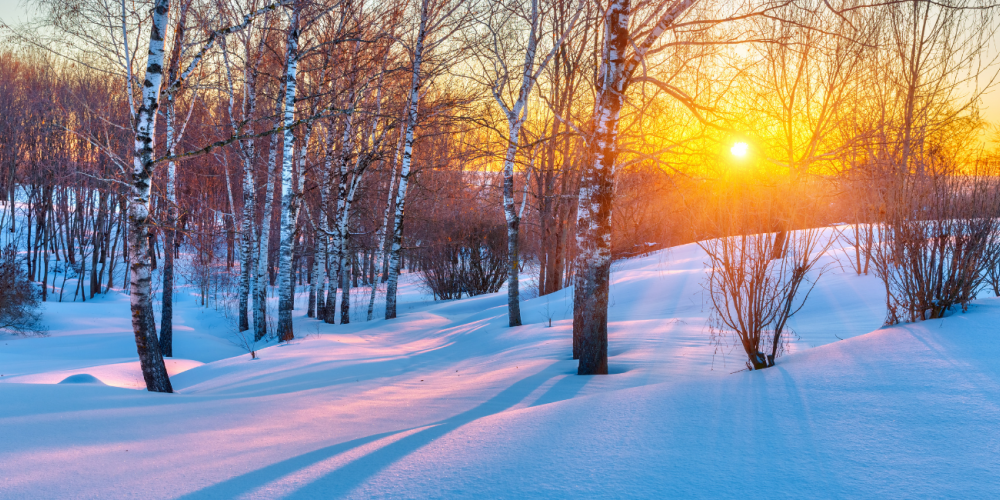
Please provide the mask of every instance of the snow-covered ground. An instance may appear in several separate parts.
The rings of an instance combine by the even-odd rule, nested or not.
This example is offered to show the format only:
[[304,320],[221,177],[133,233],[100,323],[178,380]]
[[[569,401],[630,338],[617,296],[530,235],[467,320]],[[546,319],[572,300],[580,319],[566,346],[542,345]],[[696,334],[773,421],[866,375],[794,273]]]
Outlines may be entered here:
[[874,277],[858,277],[831,264],[806,306],[791,323],[798,335],[773,369],[744,372],[742,351],[710,343],[701,286],[705,257],[695,245],[688,245],[615,264],[610,309],[610,376],[580,377],[570,356],[571,294],[567,291],[523,302],[524,327],[506,328],[505,293],[434,304],[413,280],[404,282],[399,319],[330,326],[304,317],[304,308],[296,309],[295,342],[262,348],[256,361],[231,342],[232,327],[223,316],[183,294],[176,307],[174,359],[169,366],[176,395],[142,391],[125,297],[113,294],[90,303],[47,303],[44,316],[51,333],[43,338],[0,337],[0,493],[1,498],[747,498],[996,498],[1000,491],[1000,299],[985,299],[946,319],[879,329],[884,317],[882,284]]

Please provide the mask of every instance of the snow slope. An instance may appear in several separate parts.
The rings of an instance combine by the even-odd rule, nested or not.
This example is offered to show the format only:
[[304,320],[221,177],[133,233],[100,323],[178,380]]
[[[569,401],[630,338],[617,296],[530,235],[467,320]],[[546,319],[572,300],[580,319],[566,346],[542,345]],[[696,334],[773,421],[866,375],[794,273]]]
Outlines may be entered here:
[[230,326],[222,318],[191,303],[178,308],[177,354],[185,369],[172,377],[177,394],[165,395],[92,383],[55,384],[69,375],[87,373],[112,386],[129,371],[118,364],[135,360],[126,302],[118,296],[93,304],[49,304],[45,312],[53,334],[41,339],[2,338],[0,363],[0,498],[539,498],[804,497],[831,498],[986,498],[1000,496],[1000,345],[995,326],[1000,318],[1000,299],[981,299],[968,312],[933,321],[877,330],[883,319],[881,284],[874,277],[857,277],[832,266],[792,325],[799,336],[773,369],[742,373],[743,353],[709,343],[700,285],[705,257],[695,245],[689,245],[615,264],[609,327],[611,376],[579,377],[570,358],[571,296],[568,290],[522,303],[523,328],[506,328],[505,293],[447,302],[430,303],[412,281],[405,283],[400,319],[338,326],[322,324],[296,314],[297,341],[261,349],[257,361],[225,344]]

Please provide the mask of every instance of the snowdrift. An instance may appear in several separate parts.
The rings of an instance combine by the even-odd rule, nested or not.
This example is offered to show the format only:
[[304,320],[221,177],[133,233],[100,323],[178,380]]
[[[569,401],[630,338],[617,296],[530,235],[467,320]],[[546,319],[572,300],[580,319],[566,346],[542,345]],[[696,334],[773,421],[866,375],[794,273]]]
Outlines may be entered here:
[[[190,297],[177,303],[175,395],[122,388],[135,356],[126,300],[112,296],[92,304],[48,304],[45,316],[53,333],[41,339],[0,338],[0,498],[195,498],[741,498],[749,496],[833,498],[996,497],[1000,492],[1000,372],[999,299],[981,299],[967,313],[918,324],[878,329],[884,317],[881,282],[831,267],[791,326],[798,335],[773,369],[745,373],[741,348],[709,343],[701,286],[705,257],[694,244],[615,264],[609,324],[611,376],[579,377],[570,358],[571,290],[523,302],[523,328],[506,328],[506,292],[435,304],[408,280],[398,320],[329,326],[295,314],[296,341],[260,349],[256,361],[230,343],[231,327],[215,312],[198,307]],[[58,384],[76,374],[88,374],[104,383]],[[836,251],[825,262],[834,267]]]

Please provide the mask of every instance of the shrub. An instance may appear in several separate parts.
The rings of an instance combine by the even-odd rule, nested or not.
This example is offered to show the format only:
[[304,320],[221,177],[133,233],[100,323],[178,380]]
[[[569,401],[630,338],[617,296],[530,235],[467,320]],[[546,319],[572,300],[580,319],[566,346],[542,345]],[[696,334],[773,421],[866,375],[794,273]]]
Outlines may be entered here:
[[886,288],[888,314],[885,324],[939,318],[957,305],[964,311],[993,275],[1000,251],[1000,205],[1000,183],[995,176],[928,173],[907,175],[895,180],[885,191],[883,206],[887,207],[884,222],[878,226],[880,244],[876,246],[874,258],[876,269]]
[[12,244],[0,250],[0,328],[21,335],[40,334],[45,331],[40,323],[39,302],[39,295],[30,281],[26,271],[18,261],[16,247]]
[[437,238],[422,245],[418,253],[419,265],[422,270],[425,284],[432,292],[436,299],[444,300],[461,298],[463,294],[470,296],[498,292],[505,282],[507,275],[507,243],[506,226],[480,222],[460,223],[456,221]]
[[779,219],[797,221],[795,206],[787,201],[795,195],[784,185],[776,185],[752,176],[723,182],[710,198],[705,215],[707,229],[720,237],[697,242],[708,256],[708,273],[703,284],[712,309],[709,325],[716,343],[730,336],[742,346],[748,358],[747,369],[755,370],[773,366],[787,339],[787,322],[804,304],[823,269],[810,279],[809,274],[832,241],[821,229],[808,228],[786,231],[772,231]]

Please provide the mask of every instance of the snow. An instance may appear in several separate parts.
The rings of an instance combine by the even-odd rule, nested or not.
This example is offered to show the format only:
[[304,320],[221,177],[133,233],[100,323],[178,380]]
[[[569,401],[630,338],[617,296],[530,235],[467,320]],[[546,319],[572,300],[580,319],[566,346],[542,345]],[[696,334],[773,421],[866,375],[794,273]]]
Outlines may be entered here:
[[[616,498],[881,497],[985,498],[1000,495],[1000,345],[996,335],[1000,299],[980,299],[968,311],[933,321],[879,329],[884,317],[883,285],[874,277],[859,277],[835,264],[837,249],[824,262],[828,267],[809,301],[791,325],[798,335],[774,368],[746,373],[741,348],[710,343],[701,288],[705,257],[693,244],[614,264],[609,327],[611,376],[579,377],[570,358],[571,290],[522,302],[523,328],[507,328],[506,292],[448,302],[431,302],[410,274],[401,276],[400,318],[331,326],[304,317],[304,306],[295,310],[296,341],[260,348],[256,361],[232,343],[232,327],[222,314],[199,306],[186,291],[175,306],[175,365],[169,368],[176,394],[157,394],[131,389],[130,374],[139,378],[126,298],[115,294],[87,303],[46,303],[44,317],[51,331],[45,338],[0,337],[0,498],[566,498],[587,496]],[[83,373],[104,383],[58,383]],[[367,294],[354,293],[367,306]]]

